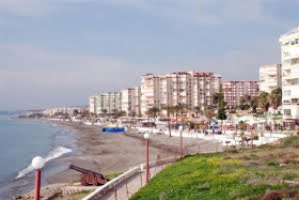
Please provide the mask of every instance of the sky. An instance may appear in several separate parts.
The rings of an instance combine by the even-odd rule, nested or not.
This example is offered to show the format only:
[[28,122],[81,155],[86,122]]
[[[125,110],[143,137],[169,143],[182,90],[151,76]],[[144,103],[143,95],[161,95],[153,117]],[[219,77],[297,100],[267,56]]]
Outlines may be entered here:
[[186,70],[207,71],[222,75],[224,80],[258,80],[258,69],[260,65],[280,63],[280,46],[278,42],[279,36],[289,30],[298,26],[299,14],[298,9],[299,1],[294,0],[152,0],[0,0],[0,110],[35,109],[60,106],[87,105],[89,96],[102,92],[119,91],[123,88],[135,86],[140,84],[140,75],[147,73],[153,73],[157,75]]

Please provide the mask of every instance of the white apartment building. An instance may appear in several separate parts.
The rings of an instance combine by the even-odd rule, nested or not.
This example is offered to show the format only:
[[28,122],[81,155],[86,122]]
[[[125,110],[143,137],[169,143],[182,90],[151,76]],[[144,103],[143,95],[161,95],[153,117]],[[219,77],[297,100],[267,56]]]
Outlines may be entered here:
[[72,115],[76,109],[78,112],[82,112],[87,109],[83,107],[60,107],[58,108],[51,108],[43,110],[42,113],[43,114],[47,116],[51,117],[58,113],[60,113]]
[[90,101],[89,108],[93,108],[94,104],[95,105],[95,113],[98,114],[111,114],[115,112],[116,111],[121,111],[121,93],[119,92],[110,92],[106,93],[103,93],[95,96],[95,104],[92,97],[90,97]]
[[127,115],[130,115],[135,114],[136,116],[140,115],[140,87],[133,87],[135,88],[131,88],[123,89],[121,92],[121,97],[122,97],[121,101],[121,105],[122,111],[125,111]]
[[97,96],[90,96],[89,99],[89,111],[90,113],[94,113],[95,115],[96,111],[96,102]]
[[227,104],[227,107],[232,108],[237,108],[239,105],[240,107],[240,101],[241,97],[245,95],[249,95],[254,97],[259,95],[259,86],[258,81],[224,81],[222,85],[223,89],[224,96],[224,100]]
[[141,77],[141,113],[144,114],[145,114],[147,110],[153,107],[160,107],[159,103],[159,84],[160,78],[157,76],[152,75],[154,74],[146,74]]
[[279,41],[281,45],[282,67],[282,99],[283,111],[284,119],[299,119],[299,27],[296,28],[280,36]]
[[211,105],[212,103],[212,97],[214,93],[219,92],[220,87],[222,80],[221,76],[212,73],[198,72],[192,72],[191,75],[191,102],[190,100],[191,107],[201,107],[201,109],[204,109],[204,105]]
[[221,76],[211,73],[207,73],[190,71],[188,72],[176,72],[162,76],[155,76],[152,74],[148,74],[141,77],[141,113],[145,114],[148,109],[153,107],[157,107],[161,109],[167,106],[175,106],[179,104],[183,104],[190,108],[199,107],[197,106],[203,107],[206,102],[209,105],[212,101],[212,94],[219,91],[219,87],[221,82]]
[[271,93],[273,89],[281,88],[282,81],[281,68],[281,64],[276,64],[272,65],[265,65],[260,67],[259,70],[259,83],[260,91]]

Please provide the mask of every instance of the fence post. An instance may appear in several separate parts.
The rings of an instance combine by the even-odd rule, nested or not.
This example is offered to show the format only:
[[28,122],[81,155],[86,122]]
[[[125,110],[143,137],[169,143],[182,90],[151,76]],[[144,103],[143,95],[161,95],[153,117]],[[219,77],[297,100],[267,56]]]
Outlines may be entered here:
[[129,200],[129,194],[128,187],[127,182],[128,184],[127,179],[126,177],[126,187],[127,197]]
[[115,200],[117,200],[117,191],[114,185],[114,192]]

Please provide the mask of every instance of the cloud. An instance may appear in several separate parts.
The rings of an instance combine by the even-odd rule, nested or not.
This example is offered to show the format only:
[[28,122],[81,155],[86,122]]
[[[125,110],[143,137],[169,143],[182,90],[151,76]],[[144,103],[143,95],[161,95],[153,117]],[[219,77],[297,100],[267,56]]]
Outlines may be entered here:
[[95,6],[114,6],[139,10],[150,15],[164,17],[173,20],[205,25],[213,25],[226,22],[227,23],[240,22],[244,23],[248,22],[265,23],[275,25],[279,24],[279,19],[273,16],[266,15],[267,4],[268,0],[247,0],[243,1],[237,0],[228,0],[224,1],[214,0],[162,0],[164,1],[156,0],[25,0],[27,1],[19,0],[0,0],[0,13],[6,13],[18,15],[32,16],[48,14],[58,10],[62,11],[66,9],[70,9],[74,6],[78,5],[81,6],[93,4]]
[[35,16],[40,15],[51,12],[52,11],[58,9],[57,5],[50,3],[46,0],[1,0],[0,3],[0,13],[5,14],[10,14],[22,16]]
[[0,48],[0,97],[0,108],[21,107],[33,108],[34,106],[39,107],[43,107],[49,105],[65,105],[66,103],[75,104],[85,104],[89,95],[112,90],[119,90],[124,87],[131,87],[138,83],[139,78],[138,67],[130,65],[129,64],[117,59],[98,56],[69,54],[48,51],[44,49],[28,45],[2,45]]

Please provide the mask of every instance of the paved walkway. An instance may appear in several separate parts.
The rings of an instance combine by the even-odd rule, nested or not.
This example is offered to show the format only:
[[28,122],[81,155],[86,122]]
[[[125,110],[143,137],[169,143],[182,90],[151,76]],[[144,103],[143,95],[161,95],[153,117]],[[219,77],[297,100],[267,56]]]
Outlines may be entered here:
[[[146,180],[145,171],[143,171],[143,172],[127,180],[127,183],[124,183],[119,185],[113,190],[109,192],[104,196],[100,199],[103,200],[127,200],[135,193],[141,188],[146,185],[145,184]],[[155,176],[158,173],[165,167],[165,165],[163,166],[154,167],[150,169],[150,173],[151,177]]]
[[[145,176],[145,171],[143,171],[143,172],[130,178],[126,182],[119,185],[113,190],[113,189],[106,193],[101,199],[106,200],[127,200],[142,187],[145,186],[146,177]],[[210,140],[212,141],[202,140],[197,140],[194,146],[192,147],[198,150],[202,153],[209,152],[217,152],[222,151],[222,145],[217,142]],[[167,166],[165,165],[162,166],[154,167],[150,169],[150,173],[151,177],[153,177]]]

